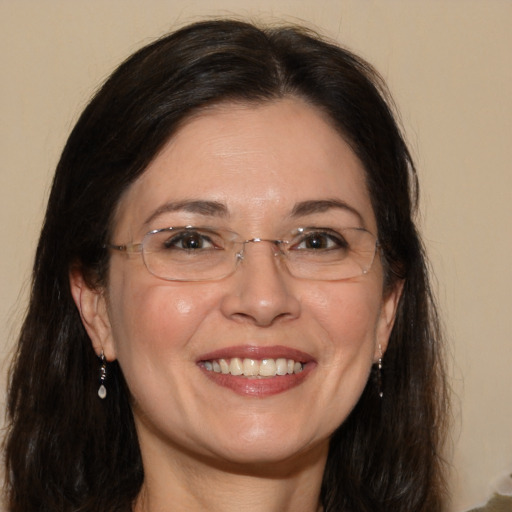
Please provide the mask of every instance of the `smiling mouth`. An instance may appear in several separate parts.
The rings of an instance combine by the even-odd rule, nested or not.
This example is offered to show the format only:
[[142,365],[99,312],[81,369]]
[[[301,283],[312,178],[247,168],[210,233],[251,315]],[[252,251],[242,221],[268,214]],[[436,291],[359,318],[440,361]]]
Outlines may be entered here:
[[227,375],[239,376],[258,379],[297,374],[302,372],[304,368],[304,363],[293,359],[279,358],[275,359],[269,358],[261,359],[241,358],[236,357],[229,359],[221,358],[201,361],[200,365],[207,371]]

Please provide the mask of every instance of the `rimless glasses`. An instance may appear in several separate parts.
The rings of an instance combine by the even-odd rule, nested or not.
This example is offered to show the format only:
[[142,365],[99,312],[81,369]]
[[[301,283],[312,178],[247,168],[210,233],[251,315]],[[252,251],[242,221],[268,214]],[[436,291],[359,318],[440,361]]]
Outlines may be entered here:
[[357,277],[368,273],[373,263],[378,245],[375,235],[363,228],[353,227],[338,229],[309,227],[296,229],[288,240],[258,238],[244,239],[233,231],[211,227],[183,226],[152,230],[145,235],[142,242],[121,245],[107,244],[106,248],[129,253],[141,253],[145,265],[150,273],[159,278],[170,281],[201,281],[218,280],[233,274],[241,262],[246,258],[247,244],[269,243],[274,255],[293,277],[316,280],[344,280]]

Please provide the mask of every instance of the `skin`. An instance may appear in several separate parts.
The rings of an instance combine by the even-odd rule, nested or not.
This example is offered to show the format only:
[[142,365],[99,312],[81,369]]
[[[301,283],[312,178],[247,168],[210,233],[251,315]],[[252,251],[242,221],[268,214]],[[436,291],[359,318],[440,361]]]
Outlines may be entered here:
[[[168,282],[149,274],[140,255],[113,251],[107,289],[89,289],[78,271],[71,273],[72,292],[97,354],[103,350],[108,360],[118,359],[133,397],[133,408],[146,475],[143,490],[136,505],[136,511],[200,510],[223,511],[318,511],[320,485],[331,433],[343,422],[359,399],[372,365],[386,348],[400,292],[400,287],[383,296],[383,270],[378,255],[369,273],[346,281],[315,281],[292,277],[271,252],[269,243],[249,244],[245,259],[234,274],[214,282]],[[277,239],[292,228],[304,225],[326,225],[341,217],[347,223],[376,232],[376,222],[364,178],[363,166],[350,148],[317,109],[297,99],[289,98],[260,105],[228,104],[214,107],[188,120],[123,197],[118,206],[112,242],[117,243],[140,242],[147,231],[172,225],[224,225],[247,239],[256,237]],[[287,391],[262,397],[243,395],[213,382],[197,364],[201,355],[228,347],[249,345],[259,347],[282,346],[309,354],[312,361],[307,377]],[[191,200],[215,201],[226,207],[223,216],[188,211],[157,212],[165,203]],[[337,207],[291,219],[292,208],[301,201],[334,199],[349,204],[358,214]]]

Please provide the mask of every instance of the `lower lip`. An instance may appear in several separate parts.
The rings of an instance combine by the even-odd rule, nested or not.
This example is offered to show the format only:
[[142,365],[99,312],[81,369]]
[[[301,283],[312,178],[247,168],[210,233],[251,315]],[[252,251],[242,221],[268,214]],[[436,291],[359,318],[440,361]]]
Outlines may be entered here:
[[254,378],[218,373],[201,368],[206,376],[211,380],[220,386],[230,389],[239,395],[257,397],[263,398],[285,392],[300,385],[308,376],[315,365],[314,363],[307,363],[301,372],[282,376],[259,378]]

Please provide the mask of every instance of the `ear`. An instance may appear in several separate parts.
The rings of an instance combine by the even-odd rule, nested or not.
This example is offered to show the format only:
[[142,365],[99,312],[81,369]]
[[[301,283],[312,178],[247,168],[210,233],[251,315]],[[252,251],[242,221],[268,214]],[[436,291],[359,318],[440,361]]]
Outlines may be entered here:
[[69,273],[70,286],[72,295],[79,312],[83,324],[91,340],[93,348],[98,356],[103,352],[108,362],[116,359],[115,349],[112,337],[112,332],[108,312],[107,303],[103,288],[92,288],[85,279],[80,268],[72,268]]
[[404,280],[399,280],[388,293],[384,296],[378,321],[376,332],[376,341],[374,357],[374,362],[378,361],[386,351],[388,344],[390,335],[393,327],[400,298],[403,290]]

